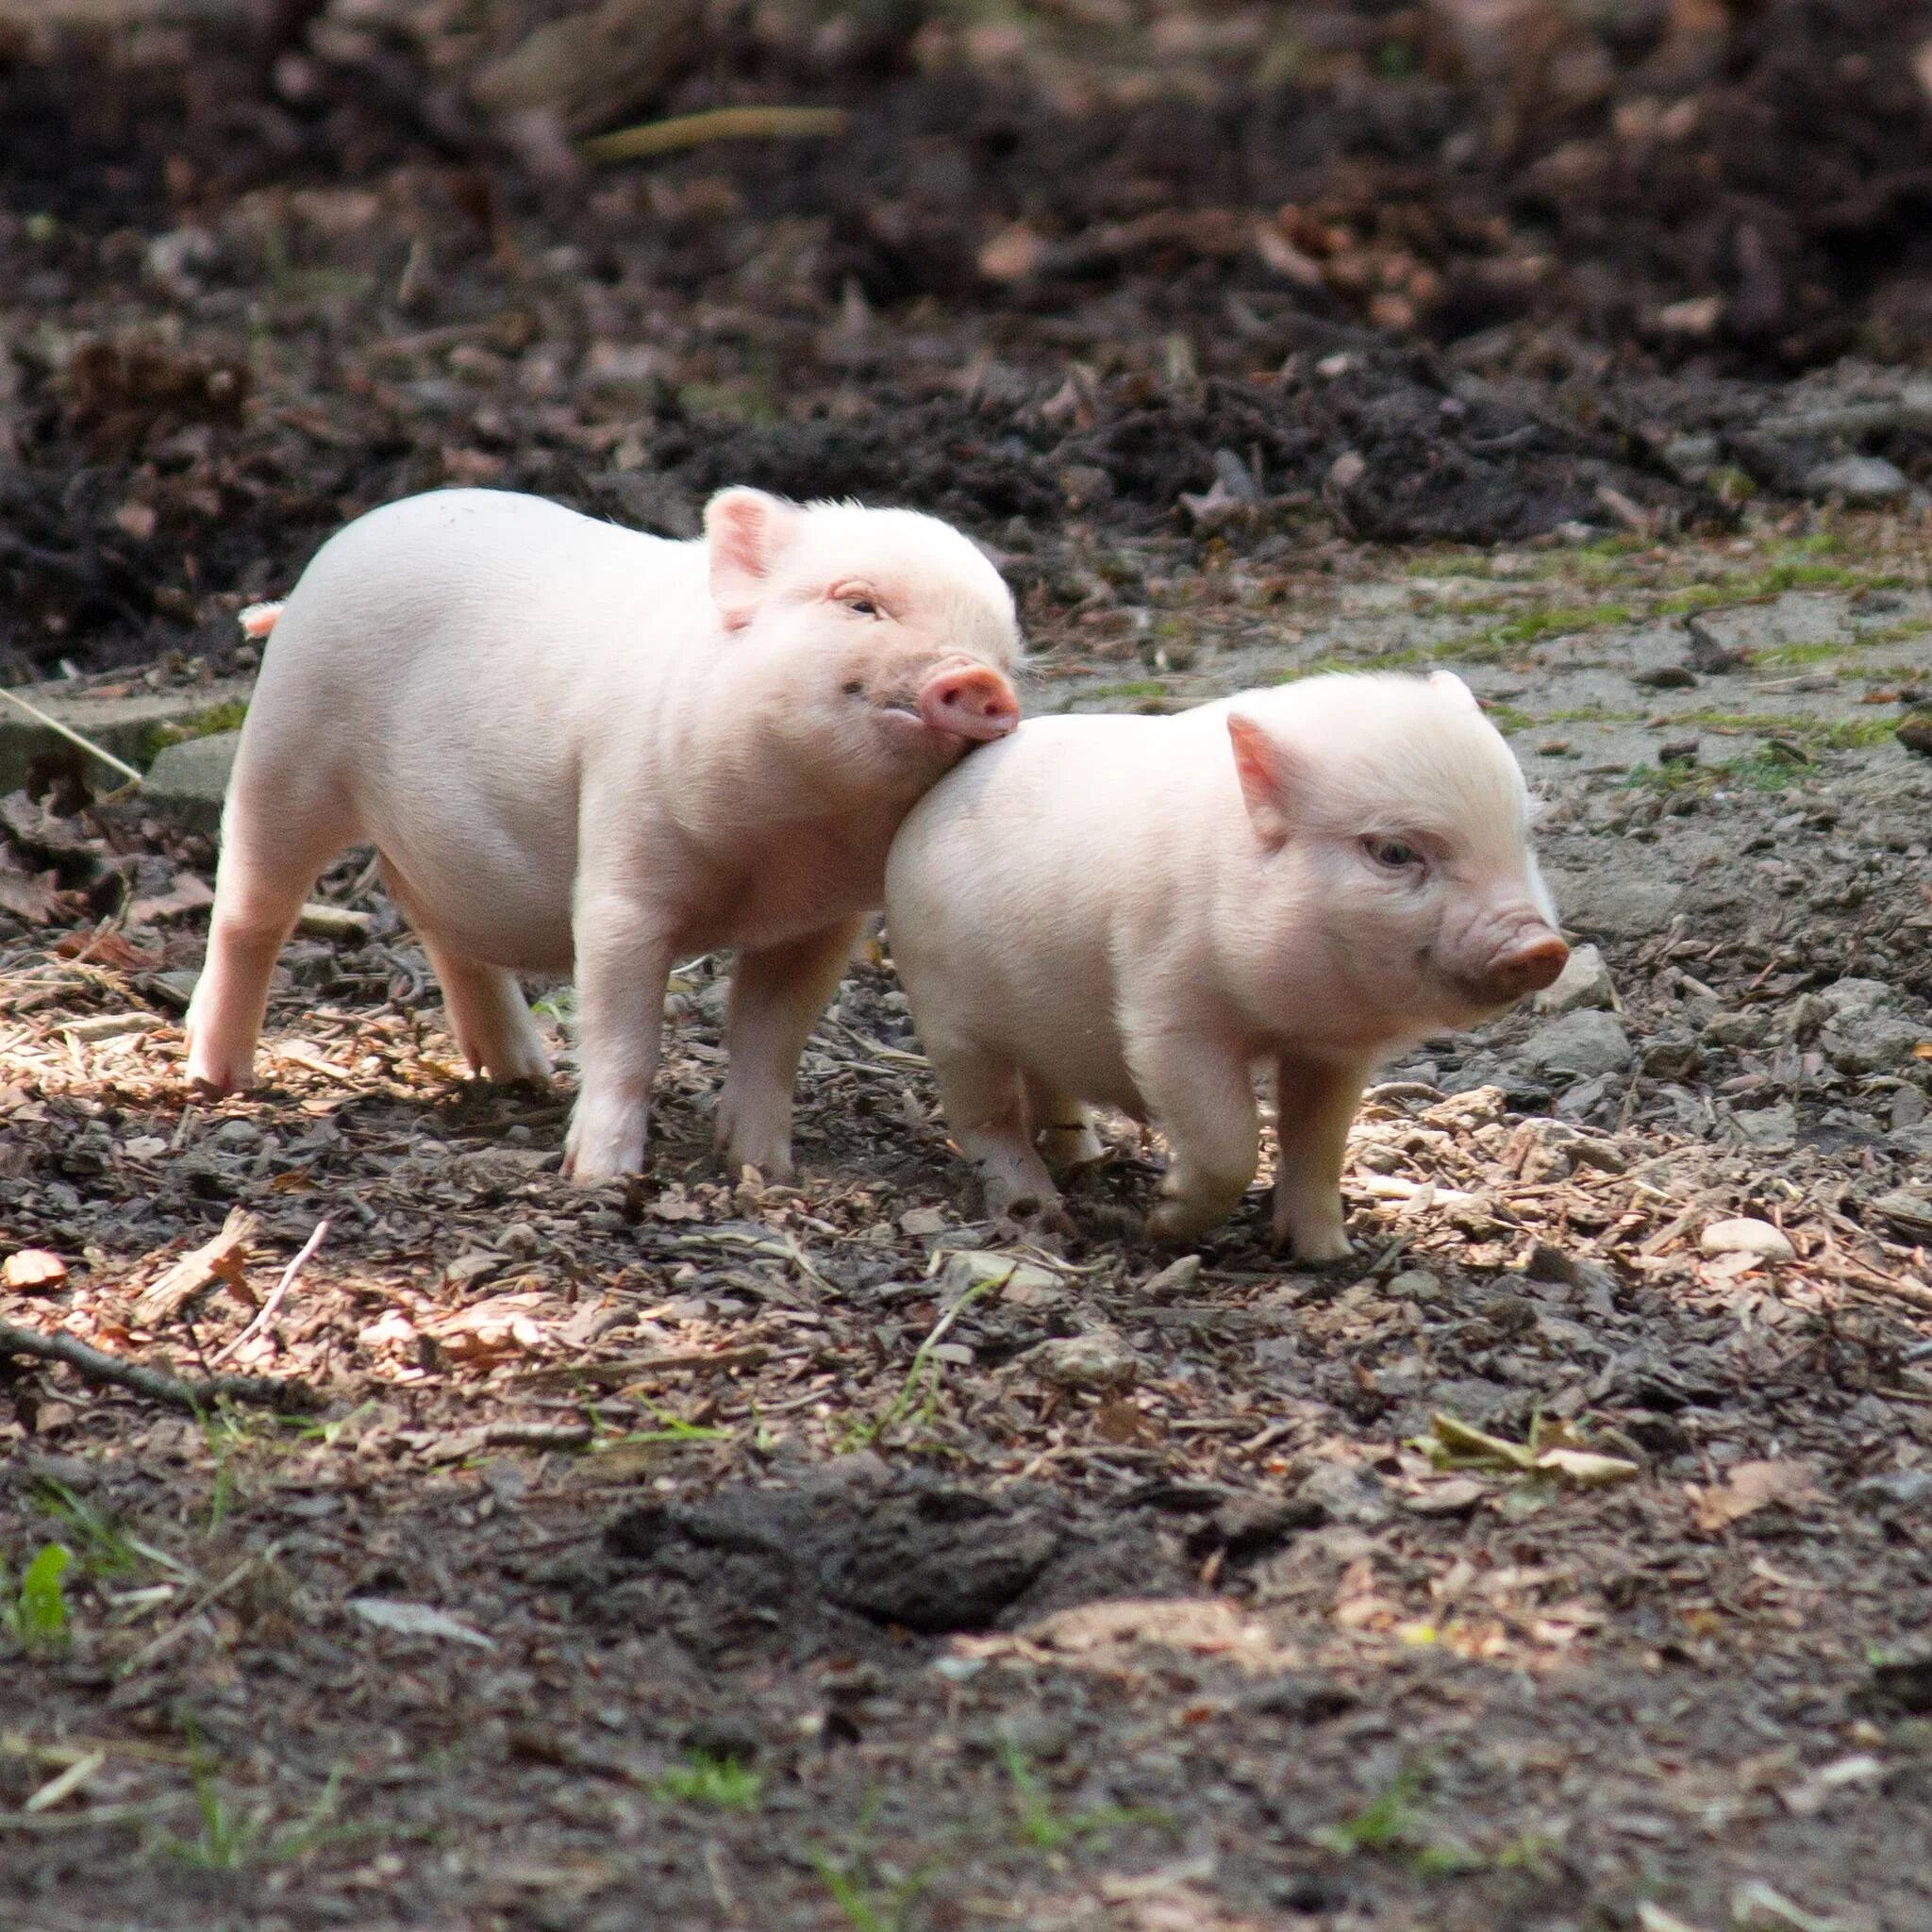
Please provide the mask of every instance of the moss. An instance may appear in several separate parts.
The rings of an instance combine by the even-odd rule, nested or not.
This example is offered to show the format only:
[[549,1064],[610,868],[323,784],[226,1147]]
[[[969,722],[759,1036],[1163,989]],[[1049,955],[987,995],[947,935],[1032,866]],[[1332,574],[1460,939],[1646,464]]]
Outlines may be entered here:
[[1533,610],[1492,627],[1474,642],[1491,648],[1519,645],[1559,635],[1568,635],[1632,622],[1635,614],[1630,605],[1622,603],[1607,603],[1589,606],[1557,606]]
[[1896,722],[1890,715],[1874,715],[1851,719],[1824,727],[1823,741],[1833,749],[1844,750],[1867,748],[1890,742],[1895,735]]

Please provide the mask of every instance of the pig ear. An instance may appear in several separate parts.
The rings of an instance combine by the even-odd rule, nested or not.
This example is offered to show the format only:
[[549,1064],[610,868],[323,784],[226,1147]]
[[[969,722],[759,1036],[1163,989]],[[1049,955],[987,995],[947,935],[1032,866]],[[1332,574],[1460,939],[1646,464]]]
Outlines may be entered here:
[[761,602],[773,566],[797,532],[802,514],[793,507],[772,495],[748,488],[733,488],[716,493],[706,506],[704,523],[708,554],[710,593],[728,629],[747,625]]
[[1470,709],[1480,709],[1478,702],[1464,681],[1452,672],[1438,670],[1430,674],[1427,679],[1429,686],[1448,697],[1460,699]]
[[1286,842],[1292,829],[1292,808],[1296,785],[1293,754],[1255,720],[1240,712],[1230,712],[1226,719],[1237,772],[1248,814],[1260,842],[1273,851]]

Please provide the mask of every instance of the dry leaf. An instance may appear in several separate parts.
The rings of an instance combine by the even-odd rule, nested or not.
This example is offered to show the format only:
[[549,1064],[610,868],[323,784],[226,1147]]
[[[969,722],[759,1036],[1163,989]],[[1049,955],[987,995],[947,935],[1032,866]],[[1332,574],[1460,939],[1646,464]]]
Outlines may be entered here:
[[494,1641],[455,1618],[429,1606],[377,1598],[347,1599],[347,1607],[368,1624],[404,1635],[445,1638],[486,1649],[495,1649]]
[[1047,242],[1023,223],[1017,223],[1001,231],[981,247],[977,258],[978,271],[987,280],[1003,284],[1022,281],[1036,271],[1047,252]]
[[1724,1485],[1705,1489],[1695,1496],[1695,1516],[1698,1526],[1707,1531],[1718,1531],[1774,1502],[1794,1508],[1814,1499],[1818,1493],[1808,1464],[1795,1459],[1767,1459],[1740,1463],[1731,1470]]
[[23,1292],[45,1291],[57,1289],[65,1283],[68,1274],[67,1265],[58,1255],[43,1249],[22,1249],[8,1257],[2,1272],[6,1287]]

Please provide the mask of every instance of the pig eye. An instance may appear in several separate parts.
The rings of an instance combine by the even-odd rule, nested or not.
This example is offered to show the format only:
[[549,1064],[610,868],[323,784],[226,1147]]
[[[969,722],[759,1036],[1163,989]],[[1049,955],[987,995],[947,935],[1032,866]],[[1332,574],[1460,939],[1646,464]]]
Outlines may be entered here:
[[1363,841],[1368,856],[1379,866],[1391,871],[1401,871],[1423,868],[1424,862],[1422,855],[1412,846],[1403,841],[1388,838],[1370,838]]
[[864,686],[861,679],[851,679],[841,685],[841,689],[843,693],[849,695],[858,695],[862,693]]
[[853,613],[862,616],[870,617],[878,615],[877,606],[872,599],[865,597],[858,597],[848,600],[847,607]]

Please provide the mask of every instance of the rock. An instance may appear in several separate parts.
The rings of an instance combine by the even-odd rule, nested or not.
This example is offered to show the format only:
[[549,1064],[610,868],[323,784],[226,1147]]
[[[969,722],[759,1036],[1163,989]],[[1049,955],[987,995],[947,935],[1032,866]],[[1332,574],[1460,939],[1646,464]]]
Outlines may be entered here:
[[1928,1108],[1924,1094],[1915,1087],[1903,1083],[1894,1091],[1889,1113],[1889,1126],[1895,1131],[1916,1126],[1926,1119]]
[[977,1289],[989,1291],[1005,1302],[1029,1303],[1056,1297],[1061,1290],[1060,1277],[1053,1271],[1011,1253],[995,1250],[957,1250],[950,1254],[941,1278],[941,1291],[957,1296]]
[[1848,1500],[1857,1506],[1867,1508],[1922,1507],[1932,1502],[1932,1469],[1892,1470],[1862,1478],[1849,1489]]
[[218,829],[222,808],[240,741],[240,731],[197,738],[163,747],[150,767],[141,797],[144,805],[192,829],[211,833]]
[[1319,1510],[1324,1520],[1372,1526],[1387,1522],[1394,1513],[1394,1506],[1384,1480],[1363,1465],[1325,1461],[1309,1474],[1297,1488],[1294,1500],[1313,1510]]
[[1063,1390],[1107,1391],[1129,1387],[1137,1379],[1140,1358],[1113,1327],[1100,1326],[1076,1336],[1052,1339],[1034,1347],[1020,1357],[1041,1380]]
[[1932,1157],[1932,1120],[1890,1134],[1888,1139],[1888,1146],[1911,1156]]
[[1897,1189],[1874,1197],[1870,1204],[1871,1208],[1898,1238],[1916,1243],[1932,1242],[1932,1195],[1907,1189]]
[[1932,712],[1919,711],[1906,718],[1897,727],[1894,735],[1900,743],[1909,751],[1924,756],[1932,757]]
[[1534,1012],[1552,1017],[1588,1008],[1611,1008],[1615,1001],[1613,984],[1600,951],[1593,945],[1585,944],[1574,948],[1558,978],[1550,986],[1535,993],[1532,1003]]
[[1737,1218],[1712,1224],[1705,1228],[1700,1239],[1700,1250],[1707,1256],[1739,1253],[1756,1256],[1762,1259],[1774,1262],[1786,1262],[1795,1258],[1795,1251],[1788,1238],[1778,1229],[1767,1222],[1750,1218]]
[[1631,1064],[1633,1048],[1622,1024],[1610,1013],[1589,1009],[1573,1012],[1536,1030],[1520,1049],[1520,1059],[1539,1072],[1586,1078],[1616,1072]]
[[1922,1025],[1894,1010],[1877,1010],[1829,1023],[1818,1034],[1818,1047],[1840,1072],[1855,1074],[1882,1071],[1912,1063],[1919,1045],[1932,1036],[1932,1028]]
[[1641,1058],[1642,1072],[1654,1078],[1678,1080],[1693,1077],[1701,1067],[1703,1056],[1698,1040],[1691,1035],[1665,1033],[1656,1036],[1646,1041]]
[[1910,480],[1895,464],[1882,458],[1853,455],[1820,465],[1810,471],[1806,479],[1807,493],[1816,498],[1840,497],[1849,505],[1874,506],[1898,501],[1909,493]]
[[[42,711],[137,768],[146,764],[158,741],[172,729],[192,731],[211,713],[244,701],[251,687],[246,679],[225,679],[213,683],[104,698],[73,691],[65,683],[24,687],[19,694]],[[0,707],[0,796],[25,785],[36,763],[67,743],[50,728],[10,706]],[[120,776],[90,760],[92,773],[108,789],[121,783]]]
[[1745,1144],[1763,1150],[1788,1149],[1795,1143],[1797,1125],[1795,1108],[1787,1102],[1763,1108],[1735,1112],[1731,1117],[1731,1126]]
[[1553,877],[1551,882],[1567,926],[1613,938],[1648,938],[1665,930],[1682,897],[1682,888],[1661,879],[1581,874]]
[[1445,1292],[1439,1278],[1427,1270],[1411,1268],[1397,1274],[1389,1281],[1386,1292],[1389,1299],[1428,1303],[1441,1301]]

